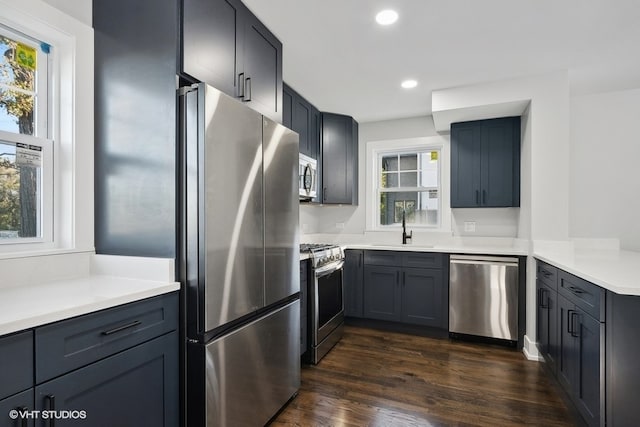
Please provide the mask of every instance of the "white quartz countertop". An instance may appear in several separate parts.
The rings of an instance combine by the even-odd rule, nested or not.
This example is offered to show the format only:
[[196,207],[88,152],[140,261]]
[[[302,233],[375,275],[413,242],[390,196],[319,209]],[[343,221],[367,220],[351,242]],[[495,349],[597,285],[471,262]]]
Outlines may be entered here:
[[174,282],[173,260],[155,259],[147,259],[131,257],[97,256],[93,255],[90,273],[86,268],[86,273],[74,278],[51,280],[44,280],[7,287],[0,287],[0,336],[54,322],[179,290],[181,284]]
[[42,284],[0,289],[0,335],[7,334],[112,307],[179,290],[179,283],[171,282],[158,282],[136,279],[102,276],[90,276],[83,278],[59,281]]
[[528,251],[522,248],[511,246],[472,245],[456,244],[417,245],[409,244],[405,245],[399,244],[344,244],[343,247],[347,249],[380,250],[400,251],[421,252],[429,252],[465,254],[507,255],[526,256]]
[[608,249],[556,248],[548,248],[534,248],[534,257],[565,271],[613,292],[623,295],[631,295],[640,296],[640,252]]
[[[455,254],[470,254],[524,256],[528,255],[526,248],[510,245],[484,245],[454,244],[456,243],[431,245],[409,244],[405,245],[399,244],[377,243],[335,243],[345,249],[378,250],[420,252],[431,252]],[[301,261],[308,259],[311,256],[307,253],[301,251],[300,258]]]

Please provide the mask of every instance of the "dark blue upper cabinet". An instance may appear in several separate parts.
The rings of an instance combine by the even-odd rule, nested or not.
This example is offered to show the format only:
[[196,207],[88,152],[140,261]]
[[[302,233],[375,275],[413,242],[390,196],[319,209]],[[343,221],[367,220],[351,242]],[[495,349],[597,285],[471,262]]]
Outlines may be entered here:
[[358,205],[358,124],[352,117],[333,113],[322,113],[321,149],[322,165],[322,192],[323,202],[329,204],[345,204]]
[[299,134],[299,149],[301,153],[317,160],[320,146],[319,125],[318,110],[309,102],[289,86],[285,84],[283,86],[283,124]]
[[241,23],[239,2],[235,0],[182,0],[182,47],[181,51],[182,71],[193,78],[206,82],[231,96],[236,96],[238,92],[238,75],[236,58],[239,52],[239,45],[235,34],[242,34],[242,29],[238,27]]
[[456,123],[451,124],[451,208],[488,207],[520,207],[520,117],[505,118]]
[[230,95],[237,98],[254,109],[278,122],[282,122],[282,43],[238,0],[182,0],[182,17],[180,63],[182,75],[200,81],[205,82]]

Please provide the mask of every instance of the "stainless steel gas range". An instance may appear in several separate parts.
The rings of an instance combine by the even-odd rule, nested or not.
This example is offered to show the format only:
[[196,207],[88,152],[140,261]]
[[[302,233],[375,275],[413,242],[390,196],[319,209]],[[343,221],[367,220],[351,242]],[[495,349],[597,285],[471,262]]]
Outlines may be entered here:
[[310,267],[308,296],[309,312],[309,324],[307,329],[310,335],[310,343],[307,353],[309,363],[317,364],[342,337],[344,319],[343,276],[344,254],[342,248],[336,245],[322,244],[301,244],[301,252],[308,252],[310,256]]

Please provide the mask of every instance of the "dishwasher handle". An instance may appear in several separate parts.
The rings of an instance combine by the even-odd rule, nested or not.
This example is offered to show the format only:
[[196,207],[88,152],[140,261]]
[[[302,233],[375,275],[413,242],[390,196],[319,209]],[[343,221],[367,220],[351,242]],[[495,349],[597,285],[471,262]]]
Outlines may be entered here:
[[450,264],[474,265],[492,265],[512,267],[517,267],[519,266],[517,261],[492,261],[480,260],[458,259],[450,259]]

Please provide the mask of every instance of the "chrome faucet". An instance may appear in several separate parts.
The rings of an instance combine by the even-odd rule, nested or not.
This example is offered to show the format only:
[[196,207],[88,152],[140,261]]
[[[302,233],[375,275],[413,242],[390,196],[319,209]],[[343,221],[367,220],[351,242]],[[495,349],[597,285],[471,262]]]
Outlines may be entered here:
[[403,230],[402,235],[402,244],[407,244],[407,240],[411,240],[412,238],[412,231],[410,231],[407,235],[406,228],[406,222],[405,215],[406,217],[406,212],[407,211],[403,210],[402,217],[402,226]]

